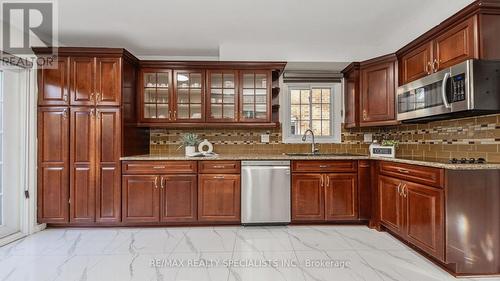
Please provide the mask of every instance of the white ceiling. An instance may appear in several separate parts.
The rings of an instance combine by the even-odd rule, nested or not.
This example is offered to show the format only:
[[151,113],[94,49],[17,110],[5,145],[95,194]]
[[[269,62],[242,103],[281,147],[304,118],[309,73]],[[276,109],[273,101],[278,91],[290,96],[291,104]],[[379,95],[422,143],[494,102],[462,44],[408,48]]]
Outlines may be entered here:
[[159,59],[264,60],[280,60],[300,62],[346,62],[364,60],[395,51],[470,3],[474,0],[283,0],[151,0],[147,1],[127,0],[62,0],[58,2],[59,16],[59,38],[61,45],[72,46],[124,47],[140,58]]

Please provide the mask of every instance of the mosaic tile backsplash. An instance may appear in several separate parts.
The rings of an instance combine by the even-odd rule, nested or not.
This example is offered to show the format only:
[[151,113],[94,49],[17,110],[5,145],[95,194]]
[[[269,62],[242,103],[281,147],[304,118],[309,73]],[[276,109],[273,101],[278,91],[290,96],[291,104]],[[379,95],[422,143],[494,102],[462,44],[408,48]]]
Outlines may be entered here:
[[[364,133],[373,133],[375,139],[379,140],[388,139],[394,139],[400,142],[397,152],[397,157],[408,157],[441,158],[439,159],[481,157],[492,163],[500,163],[500,114],[485,116],[434,122],[423,124],[402,125],[382,128],[355,129],[343,130],[342,135],[342,144],[319,144],[320,151],[330,153],[343,153],[368,154],[368,144],[362,142]],[[245,129],[192,129],[186,130],[156,129],[150,131],[150,154],[157,154],[182,155],[184,150],[178,149],[180,136],[187,132],[194,132],[202,139],[207,139],[214,144],[214,151],[220,154],[277,154],[289,152],[310,152],[310,144],[283,144],[281,136],[281,129],[255,129],[251,130]],[[270,134],[270,143],[260,143],[260,134]]]

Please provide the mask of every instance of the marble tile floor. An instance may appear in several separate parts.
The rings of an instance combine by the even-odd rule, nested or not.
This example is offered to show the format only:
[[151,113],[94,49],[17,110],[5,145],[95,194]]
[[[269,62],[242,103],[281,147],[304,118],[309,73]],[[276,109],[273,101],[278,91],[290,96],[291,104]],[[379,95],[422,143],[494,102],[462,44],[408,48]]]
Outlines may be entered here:
[[[73,281],[106,281],[143,280],[243,281],[252,280],[265,281],[294,280],[307,281],[334,280],[344,281],[357,280],[377,281],[382,280],[427,281],[472,280],[477,279],[456,279],[419,255],[388,234],[371,230],[364,226],[315,226],[247,227],[182,227],[160,228],[94,228],[48,229],[0,248],[0,280]],[[500,280],[500,278],[489,278],[480,280]]]

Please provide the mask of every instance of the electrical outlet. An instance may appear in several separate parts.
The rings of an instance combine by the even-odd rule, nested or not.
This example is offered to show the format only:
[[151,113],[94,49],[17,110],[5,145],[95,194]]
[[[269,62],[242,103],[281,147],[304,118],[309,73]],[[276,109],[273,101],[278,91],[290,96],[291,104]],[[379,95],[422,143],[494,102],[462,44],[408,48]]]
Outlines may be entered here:
[[261,143],[269,143],[270,141],[270,135],[268,134],[263,134],[259,137],[261,138]]
[[364,142],[367,143],[372,143],[373,141],[373,134],[371,133],[365,133],[364,136]]

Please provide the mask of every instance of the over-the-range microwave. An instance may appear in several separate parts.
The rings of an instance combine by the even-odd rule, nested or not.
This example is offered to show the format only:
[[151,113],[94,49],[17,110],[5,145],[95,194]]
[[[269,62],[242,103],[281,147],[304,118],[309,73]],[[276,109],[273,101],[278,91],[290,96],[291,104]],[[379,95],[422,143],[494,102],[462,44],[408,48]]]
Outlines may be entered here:
[[468,60],[420,79],[409,83],[398,88],[397,95],[397,119],[405,123],[414,123],[487,114],[500,112],[500,61]]

